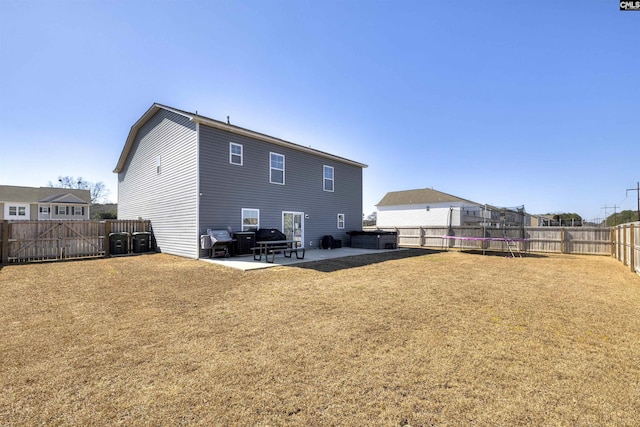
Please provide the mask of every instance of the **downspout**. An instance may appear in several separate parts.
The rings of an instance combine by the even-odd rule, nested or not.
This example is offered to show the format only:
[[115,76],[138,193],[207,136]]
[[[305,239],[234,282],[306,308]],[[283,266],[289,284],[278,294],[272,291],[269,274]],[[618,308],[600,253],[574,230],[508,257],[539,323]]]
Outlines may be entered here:
[[201,228],[200,225],[200,200],[201,196],[200,189],[200,165],[199,161],[200,141],[200,135],[199,122],[196,122],[196,161],[196,227],[196,259],[200,259],[200,238],[199,236]]
[[[452,228],[452,218],[453,208],[454,207],[450,206],[448,220],[448,230],[447,234],[451,236],[455,235]],[[451,239],[450,241],[449,239],[449,243],[448,247],[454,247],[455,245],[455,240]]]

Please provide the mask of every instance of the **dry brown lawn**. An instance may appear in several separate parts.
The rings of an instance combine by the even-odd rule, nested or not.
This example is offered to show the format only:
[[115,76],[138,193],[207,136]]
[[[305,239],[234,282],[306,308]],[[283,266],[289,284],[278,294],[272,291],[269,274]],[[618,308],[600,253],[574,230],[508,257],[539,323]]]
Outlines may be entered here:
[[515,259],[466,253],[412,250],[346,258],[305,265],[246,272],[162,254],[74,262],[5,266],[0,271],[0,425],[159,425],[452,426],[562,425],[567,426],[637,426],[640,419],[640,277],[609,257],[556,256]]

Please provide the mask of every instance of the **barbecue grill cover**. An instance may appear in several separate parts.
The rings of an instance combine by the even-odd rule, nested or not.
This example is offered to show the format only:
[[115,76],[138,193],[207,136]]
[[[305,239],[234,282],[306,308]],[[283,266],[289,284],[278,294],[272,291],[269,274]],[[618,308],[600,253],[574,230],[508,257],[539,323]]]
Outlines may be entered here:
[[212,245],[212,240],[210,236],[208,235],[202,235],[200,236],[201,244],[201,249],[211,249]]
[[233,241],[231,236],[227,230],[208,230],[208,233],[211,238],[211,240],[213,244],[218,243],[229,242]]
[[283,240],[287,240],[286,235],[277,229],[261,229],[256,231],[255,235],[256,241],[266,241]]

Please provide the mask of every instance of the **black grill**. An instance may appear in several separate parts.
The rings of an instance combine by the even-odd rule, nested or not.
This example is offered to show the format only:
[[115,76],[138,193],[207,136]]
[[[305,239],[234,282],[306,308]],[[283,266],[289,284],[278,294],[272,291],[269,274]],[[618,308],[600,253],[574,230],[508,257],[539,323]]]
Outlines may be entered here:
[[210,257],[222,256],[227,257],[231,256],[231,251],[232,245],[235,241],[227,230],[216,230],[208,229],[206,235],[201,236],[201,245],[202,249],[211,249]]

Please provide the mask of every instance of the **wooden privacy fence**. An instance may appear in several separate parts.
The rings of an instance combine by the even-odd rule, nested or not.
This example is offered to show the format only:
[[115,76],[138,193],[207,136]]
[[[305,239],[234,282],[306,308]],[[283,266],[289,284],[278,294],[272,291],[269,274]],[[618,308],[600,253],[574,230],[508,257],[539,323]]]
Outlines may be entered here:
[[[28,262],[103,257],[110,255],[110,233],[151,233],[151,225],[149,220],[115,220],[93,221],[64,221],[50,220],[28,221],[11,221],[3,220],[0,229],[0,259],[2,264]],[[132,252],[132,245],[127,244],[127,252]]]
[[613,244],[613,255],[626,266],[628,266],[633,271],[640,274],[640,222],[634,222],[620,225],[613,227],[613,236],[612,240]]
[[[398,231],[398,245],[405,247],[424,247],[444,249],[451,248],[469,250],[508,251],[507,243],[498,239],[513,239],[521,252],[531,252],[577,254],[612,255],[612,232],[610,228],[604,227],[524,227],[486,228],[474,226],[443,227],[407,227],[385,228],[383,230]],[[443,239],[443,236],[453,236],[459,239]]]

